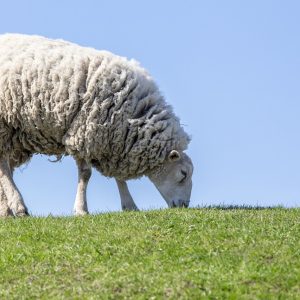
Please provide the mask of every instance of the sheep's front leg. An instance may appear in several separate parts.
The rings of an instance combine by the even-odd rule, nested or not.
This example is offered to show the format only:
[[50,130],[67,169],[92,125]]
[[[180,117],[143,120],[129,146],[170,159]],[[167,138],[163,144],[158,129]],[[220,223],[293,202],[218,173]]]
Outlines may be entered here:
[[3,188],[1,184],[0,185],[0,217],[14,216],[11,210],[8,205],[8,201],[5,193]]
[[121,200],[121,205],[123,210],[127,210],[132,211],[130,210],[135,210],[137,211],[138,209],[135,203],[134,202],[132,197],[128,189],[126,181],[117,180],[116,178],[116,180],[118,187]]
[[21,194],[15,184],[13,180],[11,171],[9,166],[8,161],[2,158],[0,161],[0,183],[3,189],[7,199],[7,203],[16,216],[24,216],[29,215]]
[[78,181],[77,192],[74,207],[74,213],[76,216],[80,216],[88,214],[88,210],[87,203],[86,193],[88,182],[91,176],[91,167],[83,160],[77,160],[78,172]]

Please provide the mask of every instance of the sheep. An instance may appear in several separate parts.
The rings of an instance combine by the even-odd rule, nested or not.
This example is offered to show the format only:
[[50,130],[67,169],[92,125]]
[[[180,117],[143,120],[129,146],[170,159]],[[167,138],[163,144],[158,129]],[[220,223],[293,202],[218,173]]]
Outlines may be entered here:
[[171,106],[166,103],[157,86],[149,74],[134,60],[129,60],[111,53],[81,46],[61,40],[53,40],[42,37],[17,34],[0,34],[0,189],[1,203],[18,216],[28,215],[28,211],[21,195],[12,178],[13,169],[28,160],[36,153],[61,156],[70,154],[77,161],[79,179],[74,207],[75,216],[88,214],[86,192],[92,166],[104,176],[115,178],[119,191],[123,210],[138,210],[126,185],[127,180],[146,176],[152,181],[167,203],[169,207],[180,207],[189,205],[192,186],[193,163],[185,152],[190,141],[188,134],[183,130],[178,117],[174,114]]

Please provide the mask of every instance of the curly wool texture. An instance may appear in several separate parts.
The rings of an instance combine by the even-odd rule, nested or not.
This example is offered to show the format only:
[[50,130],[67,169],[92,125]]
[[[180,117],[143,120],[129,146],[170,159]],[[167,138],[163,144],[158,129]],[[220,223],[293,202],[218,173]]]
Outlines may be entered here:
[[134,61],[110,53],[80,46],[60,40],[52,40],[37,36],[8,34],[0,36],[0,155],[20,156],[20,160],[35,153],[54,155],[69,154],[78,159],[83,159],[98,169],[103,175],[123,179],[135,178],[146,174],[162,164],[171,150],[183,151],[187,148],[189,138],[180,125],[179,120],[174,114],[171,107],[167,105],[154,82],[147,72]]

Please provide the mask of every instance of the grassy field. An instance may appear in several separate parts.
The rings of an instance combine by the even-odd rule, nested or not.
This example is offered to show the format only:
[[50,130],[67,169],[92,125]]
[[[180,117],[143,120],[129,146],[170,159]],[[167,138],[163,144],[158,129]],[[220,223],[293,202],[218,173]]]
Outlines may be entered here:
[[0,220],[0,299],[168,299],[300,299],[300,209],[220,209],[207,208],[203,209],[175,209],[158,211],[123,213],[109,213],[85,217],[59,217],[11,219]]

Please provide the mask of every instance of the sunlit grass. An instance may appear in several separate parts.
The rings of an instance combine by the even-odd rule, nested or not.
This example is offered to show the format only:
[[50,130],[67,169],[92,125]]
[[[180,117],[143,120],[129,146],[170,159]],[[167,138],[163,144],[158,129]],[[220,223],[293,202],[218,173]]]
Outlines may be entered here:
[[0,299],[116,299],[120,298],[153,299],[169,298],[174,299],[197,299],[201,298],[220,299],[278,299],[297,299],[300,294],[300,209],[261,209],[212,207],[200,209],[177,209],[143,212],[109,213],[85,217],[79,217],[4,219],[0,221]]

